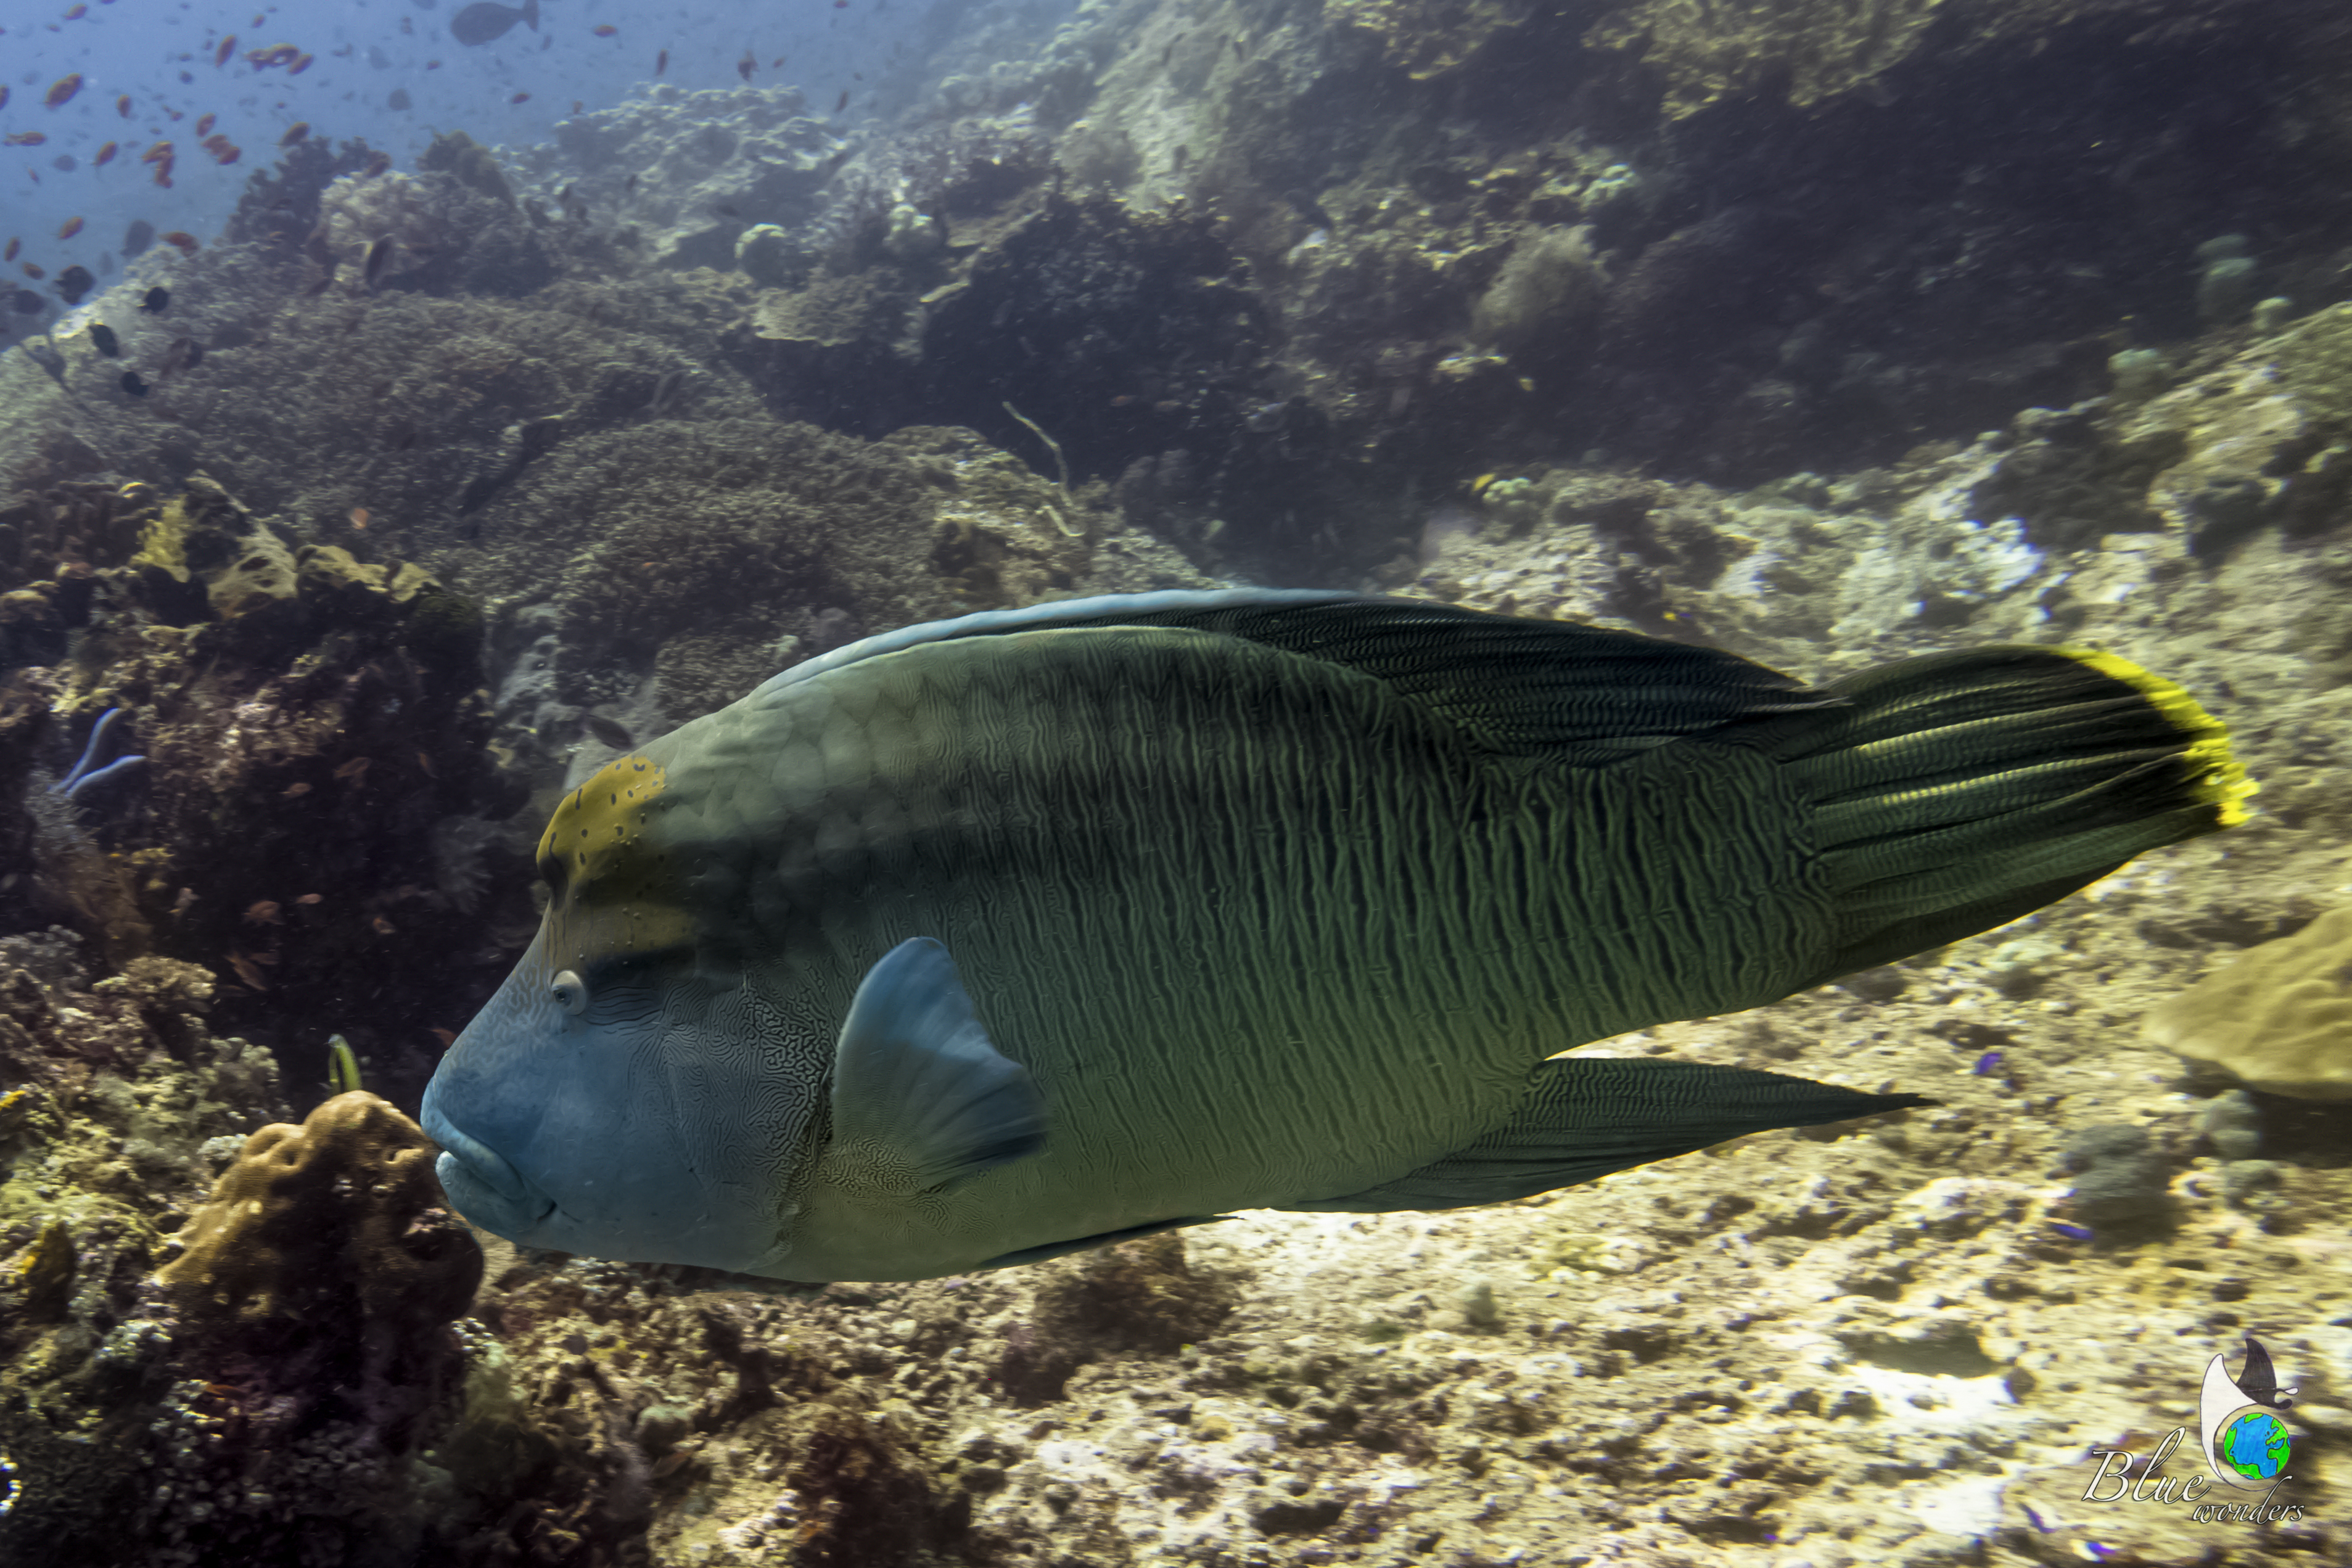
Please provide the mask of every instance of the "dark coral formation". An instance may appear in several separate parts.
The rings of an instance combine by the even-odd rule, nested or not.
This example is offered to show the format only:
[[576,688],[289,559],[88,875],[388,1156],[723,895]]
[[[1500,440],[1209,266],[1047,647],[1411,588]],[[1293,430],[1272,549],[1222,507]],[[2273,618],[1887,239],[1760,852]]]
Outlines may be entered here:
[[275,1066],[263,1051],[211,1034],[205,1019],[214,988],[202,971],[152,956],[93,985],[71,933],[0,937],[0,1452],[8,1455],[13,1507],[0,1513],[0,1557],[30,1565],[139,1561],[160,1542],[142,1516],[156,1452],[153,1402],[170,1384],[169,1334],[142,1315],[146,1277],[217,1140],[240,1136],[281,1104]]
[[239,1338],[297,1336],[331,1355],[363,1353],[383,1371],[404,1337],[451,1322],[469,1305],[482,1273],[481,1252],[466,1228],[446,1207],[431,1168],[436,1150],[412,1122],[373,1094],[352,1090],[322,1103],[299,1127],[275,1124],[254,1134],[181,1234],[182,1251],[157,1276],[191,1317],[215,1322]]
[[[299,1127],[277,1124],[255,1132],[174,1240],[180,1252],[156,1274],[163,1300],[152,1321],[170,1327],[174,1362],[186,1378],[163,1402],[164,1476],[149,1506],[147,1526],[203,1562],[230,1555],[268,1563],[338,1542],[344,1561],[382,1550],[361,1542],[408,1511],[385,1505],[405,1489],[412,1451],[443,1420],[465,1362],[448,1323],[468,1307],[482,1273],[481,1250],[444,1201],[430,1167],[436,1151],[412,1122],[375,1096],[354,1091],[326,1101]],[[221,1508],[205,1500],[224,1485],[244,1504]]]
[[1007,1396],[1023,1405],[1041,1405],[1061,1397],[1072,1373],[1086,1364],[1128,1354],[1168,1356],[1191,1343],[1211,1337],[1237,1303],[1237,1281],[1213,1270],[1197,1270],[1190,1264],[1181,1235],[1171,1232],[1091,1253],[1037,1293],[1034,1319],[1014,1324],[1005,1335],[995,1374]]
[[[27,742],[55,747],[54,779],[104,711],[117,710],[111,761],[136,750],[139,769],[68,799],[20,771],[26,792],[0,861],[16,880],[6,924],[18,930],[62,920],[102,944],[116,962],[152,951],[203,964],[228,981],[226,1021],[267,1019],[274,1040],[314,1051],[328,1032],[348,1029],[394,1082],[413,1080],[428,1061],[429,1028],[461,1021],[462,1005],[428,1001],[451,974],[499,957],[433,917],[480,888],[444,889],[436,826],[485,810],[503,816],[523,800],[484,754],[489,715],[480,695],[480,620],[474,607],[413,566],[385,568],[260,521],[207,478],[167,497],[144,486],[67,493],[85,520],[61,522],[56,496],[21,503],[19,516],[47,519],[38,549],[56,556],[37,585],[76,660],[34,678],[64,722],[54,737],[26,717],[19,726]],[[383,995],[388,986],[400,999],[353,1017],[354,985]]]

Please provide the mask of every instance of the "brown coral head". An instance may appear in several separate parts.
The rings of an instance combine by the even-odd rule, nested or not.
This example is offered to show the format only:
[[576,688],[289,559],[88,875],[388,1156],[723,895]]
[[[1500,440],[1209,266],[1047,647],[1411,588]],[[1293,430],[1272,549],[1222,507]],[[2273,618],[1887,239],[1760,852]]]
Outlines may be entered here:
[[251,1325],[281,1322],[357,1334],[373,1323],[421,1326],[449,1322],[466,1312],[483,1273],[483,1255],[470,1232],[447,1207],[433,1171],[434,1147],[410,1118],[374,1094],[354,1090],[323,1102],[300,1126],[275,1124],[255,1133],[184,1230],[185,1249],[158,1276],[189,1311]]

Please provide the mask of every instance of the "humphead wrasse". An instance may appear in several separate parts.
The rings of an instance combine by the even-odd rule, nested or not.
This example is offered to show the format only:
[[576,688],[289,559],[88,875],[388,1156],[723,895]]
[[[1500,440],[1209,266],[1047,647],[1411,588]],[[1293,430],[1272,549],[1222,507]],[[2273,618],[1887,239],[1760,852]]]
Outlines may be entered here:
[[2221,727],[2172,683],[2091,650],[2009,646],[1908,659],[1814,689],[1732,654],[1629,633],[1350,594],[1247,591],[1106,598],[982,614],[869,638],[780,674],[736,704],[622,755],[562,801],[538,850],[551,899],[534,945],[441,1062],[422,1108],[450,1200],[478,1225],[534,1247],[805,1281],[922,1279],[1031,1260],[1254,1207],[1314,1211],[1440,1209],[1518,1198],[1763,1129],[1810,1125],[1926,1103],[1743,1069],[1653,1059],[1547,1059],[1637,1027],[1745,1009],[2007,922],[2157,848],[2237,821],[2252,786],[2228,754]]

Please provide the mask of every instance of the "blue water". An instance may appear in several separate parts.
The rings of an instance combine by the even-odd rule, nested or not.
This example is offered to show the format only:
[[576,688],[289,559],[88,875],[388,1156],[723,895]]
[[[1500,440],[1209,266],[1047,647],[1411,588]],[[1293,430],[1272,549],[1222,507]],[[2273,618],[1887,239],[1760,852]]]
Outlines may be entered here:
[[[659,54],[668,53],[661,80],[688,89],[740,86],[739,62],[750,52],[755,86],[799,85],[815,111],[829,112],[846,90],[843,125],[871,113],[887,71],[910,63],[918,36],[936,37],[965,5],[907,0],[855,0],[647,7],[614,0],[545,0],[537,32],[520,23],[493,42],[469,47],[450,36],[450,20],[465,0],[320,0],[285,5],[198,0],[0,0],[0,70],[11,94],[0,112],[0,134],[43,133],[43,144],[0,147],[0,235],[23,241],[10,280],[30,261],[52,277],[77,262],[106,281],[119,272],[124,230],[135,219],[209,240],[226,220],[250,174],[276,162],[280,139],[299,121],[315,137],[362,138],[406,167],[438,131],[462,131],[486,145],[547,141],[556,122],[575,110],[605,108],[652,84]],[[246,55],[286,42],[315,57],[299,76],[248,63]],[[243,156],[224,167],[205,152],[194,126],[208,112]],[[172,189],[157,187],[140,154],[166,138],[177,144]],[[58,109],[44,106],[50,85],[79,71],[81,89]],[[85,225],[71,240],[56,236],[77,215]],[[110,140],[120,149],[106,167],[94,161]],[[221,41],[236,37],[226,62],[214,63]],[[395,89],[407,93],[410,109],[388,107]]]

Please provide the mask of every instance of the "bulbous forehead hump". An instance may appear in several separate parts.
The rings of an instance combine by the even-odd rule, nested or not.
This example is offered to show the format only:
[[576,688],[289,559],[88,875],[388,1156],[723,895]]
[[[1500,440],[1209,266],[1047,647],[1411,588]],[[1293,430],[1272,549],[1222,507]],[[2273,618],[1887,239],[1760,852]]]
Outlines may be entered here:
[[541,875],[554,886],[574,890],[648,873],[648,856],[644,852],[655,803],[668,789],[667,769],[644,755],[623,755],[607,763],[557,806],[537,847],[537,863]]
[[550,936],[563,926],[561,946],[565,960],[652,951],[686,940],[692,923],[678,904],[677,866],[656,830],[660,815],[673,801],[668,770],[649,756],[633,754],[615,758],[563,799],[553,812],[538,847],[537,867],[555,894],[549,919]]

